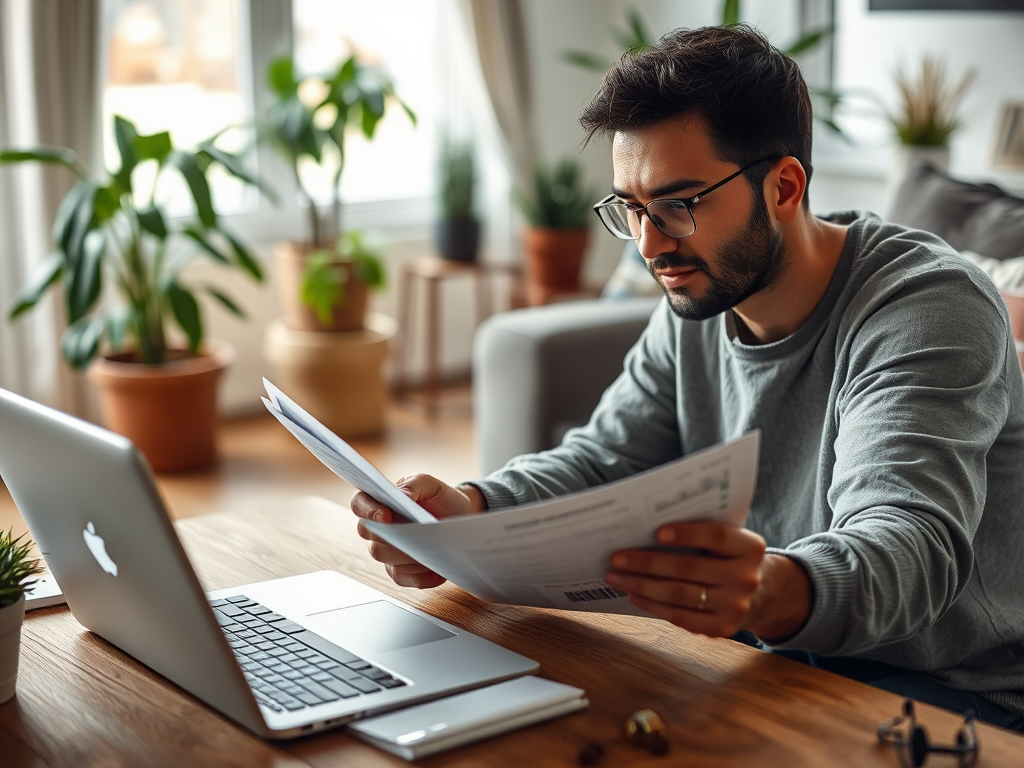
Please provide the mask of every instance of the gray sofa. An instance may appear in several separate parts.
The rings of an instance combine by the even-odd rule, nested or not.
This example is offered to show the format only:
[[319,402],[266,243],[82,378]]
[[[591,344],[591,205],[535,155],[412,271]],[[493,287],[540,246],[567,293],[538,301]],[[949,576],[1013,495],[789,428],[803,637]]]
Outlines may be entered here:
[[[620,372],[624,355],[641,334],[658,298],[619,300],[591,300],[509,312],[491,317],[477,332],[473,356],[475,429],[480,472],[489,473],[517,455],[554,447],[568,428],[586,423],[602,392]],[[990,184],[974,184],[955,180],[927,163],[912,164],[888,214],[888,220],[936,233],[960,251],[971,251],[1010,266],[1010,259],[1022,259],[1019,272],[1024,275],[1024,201]],[[1024,319],[1024,298],[1020,313]],[[1016,336],[1024,339],[1024,329]]]
[[649,297],[613,301],[596,299],[518,310],[491,316],[478,330],[474,340],[473,361],[474,414],[479,471],[485,474],[499,468],[514,456],[556,446],[569,428],[585,423],[607,387],[621,371],[624,354],[638,340],[658,299]]

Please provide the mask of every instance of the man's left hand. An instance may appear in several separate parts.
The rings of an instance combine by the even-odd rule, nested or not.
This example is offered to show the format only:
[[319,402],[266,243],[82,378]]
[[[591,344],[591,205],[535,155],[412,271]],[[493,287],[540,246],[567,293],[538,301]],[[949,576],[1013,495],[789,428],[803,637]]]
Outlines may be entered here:
[[805,623],[811,609],[811,588],[809,579],[801,566],[787,557],[765,554],[766,544],[762,537],[746,529],[715,522],[668,523],[657,530],[657,539],[660,545],[689,548],[689,551],[653,550],[621,550],[612,555],[612,569],[606,577],[610,586],[628,593],[637,606],[688,631],[714,637],[731,637],[741,630],[749,630],[762,639],[779,641],[794,635]]

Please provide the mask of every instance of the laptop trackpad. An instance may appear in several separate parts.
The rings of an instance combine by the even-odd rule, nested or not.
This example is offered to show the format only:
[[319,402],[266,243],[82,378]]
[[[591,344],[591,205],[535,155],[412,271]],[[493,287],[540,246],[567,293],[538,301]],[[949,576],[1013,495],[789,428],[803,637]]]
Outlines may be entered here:
[[456,636],[451,632],[387,601],[375,601],[369,603],[307,615],[309,628],[332,642],[351,651],[388,652],[449,638]]

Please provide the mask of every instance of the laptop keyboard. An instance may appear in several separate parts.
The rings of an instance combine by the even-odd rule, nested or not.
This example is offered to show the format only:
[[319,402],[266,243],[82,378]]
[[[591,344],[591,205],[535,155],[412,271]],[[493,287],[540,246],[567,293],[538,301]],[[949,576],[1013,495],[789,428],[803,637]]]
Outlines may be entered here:
[[275,712],[296,711],[310,706],[377,693],[384,690],[404,686],[405,682],[363,660],[245,596],[211,600],[217,618],[259,703]]

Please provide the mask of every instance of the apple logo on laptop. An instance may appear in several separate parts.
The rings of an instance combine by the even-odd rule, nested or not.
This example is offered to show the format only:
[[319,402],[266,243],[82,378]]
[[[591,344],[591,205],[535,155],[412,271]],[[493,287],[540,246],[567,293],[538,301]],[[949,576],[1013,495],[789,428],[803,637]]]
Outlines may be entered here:
[[118,569],[116,564],[107,553],[104,539],[96,533],[92,522],[88,522],[86,529],[82,532],[88,548],[103,570],[116,577]]

